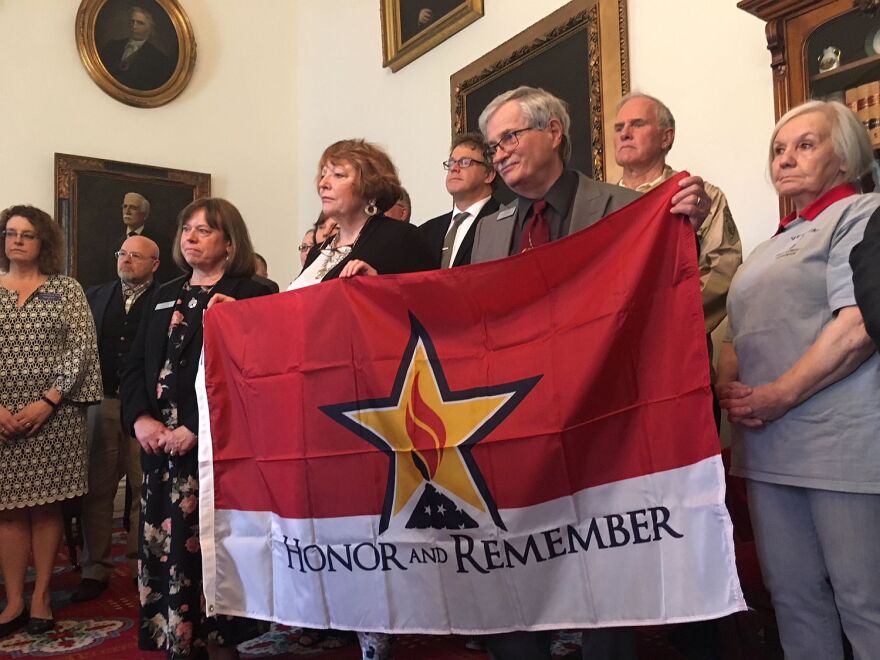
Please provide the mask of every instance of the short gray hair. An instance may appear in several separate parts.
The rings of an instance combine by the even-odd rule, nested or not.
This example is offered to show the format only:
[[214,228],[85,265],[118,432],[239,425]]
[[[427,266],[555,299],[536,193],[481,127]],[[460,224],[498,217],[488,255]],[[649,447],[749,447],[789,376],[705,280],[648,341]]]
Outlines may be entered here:
[[867,131],[855,113],[842,103],[834,101],[811,100],[793,108],[784,114],[774,127],[770,140],[768,161],[771,165],[775,156],[773,146],[777,136],[782,127],[798,116],[813,112],[822,112],[831,122],[831,136],[834,152],[842,160],[847,172],[848,179],[855,183],[870,169],[873,162],[873,151]]
[[675,136],[675,119],[669,108],[662,101],[655,97],[638,91],[634,91],[623,96],[617,104],[615,114],[618,114],[623,106],[629,101],[640,98],[647,99],[653,103],[657,116],[658,125],[661,130],[673,130],[673,135],[669,145],[664,151],[666,154],[672,148]]
[[150,204],[149,200],[139,193],[135,192],[125,193],[127,194],[135,195],[140,198],[140,211],[144,214],[145,218],[149,216],[150,210]]
[[570,127],[570,117],[565,102],[552,94],[540,88],[521,86],[496,96],[487,106],[480,115],[478,122],[480,130],[488,141],[486,126],[490,118],[501,106],[510,101],[516,101],[529,125],[536,128],[546,129],[552,119],[557,119],[562,126],[562,138],[558,153],[565,164],[571,155]]

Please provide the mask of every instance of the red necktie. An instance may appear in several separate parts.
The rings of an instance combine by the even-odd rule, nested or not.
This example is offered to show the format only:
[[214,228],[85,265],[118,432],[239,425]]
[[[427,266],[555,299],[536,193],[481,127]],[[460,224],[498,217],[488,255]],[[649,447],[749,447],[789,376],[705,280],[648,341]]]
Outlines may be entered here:
[[550,241],[550,228],[548,220],[544,213],[548,203],[544,200],[539,200],[534,202],[532,209],[532,215],[525,225],[523,231],[521,238],[520,250],[523,251],[542,245]]

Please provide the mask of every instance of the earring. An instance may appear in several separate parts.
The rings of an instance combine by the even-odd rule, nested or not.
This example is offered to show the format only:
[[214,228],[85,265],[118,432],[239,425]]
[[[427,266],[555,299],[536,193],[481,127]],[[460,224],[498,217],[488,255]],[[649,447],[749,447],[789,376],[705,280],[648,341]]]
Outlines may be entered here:
[[365,212],[368,217],[372,217],[378,213],[378,209],[376,205],[375,200],[371,200],[365,208]]

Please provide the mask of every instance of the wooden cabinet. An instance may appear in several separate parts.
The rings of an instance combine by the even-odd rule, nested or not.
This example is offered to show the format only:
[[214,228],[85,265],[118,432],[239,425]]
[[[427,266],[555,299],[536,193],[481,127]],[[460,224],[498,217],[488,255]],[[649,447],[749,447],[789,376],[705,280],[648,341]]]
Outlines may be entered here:
[[[834,99],[845,102],[844,91],[866,83],[880,80],[880,0],[740,0],[738,7],[766,21],[766,33],[774,81],[775,110],[777,119],[789,109],[811,98]],[[840,54],[838,66],[823,71],[820,67],[820,59],[829,49]]]
[[[777,119],[790,109],[810,99],[838,100],[845,103],[847,92],[880,80],[880,0],[741,0],[737,6],[765,21],[768,49],[771,53],[771,65],[774,87],[775,114]],[[880,113],[869,127],[876,154],[880,149]],[[783,200],[780,207],[784,214],[791,210],[791,204]],[[869,174],[863,182],[868,190],[871,186]],[[823,55],[828,59],[820,65]]]

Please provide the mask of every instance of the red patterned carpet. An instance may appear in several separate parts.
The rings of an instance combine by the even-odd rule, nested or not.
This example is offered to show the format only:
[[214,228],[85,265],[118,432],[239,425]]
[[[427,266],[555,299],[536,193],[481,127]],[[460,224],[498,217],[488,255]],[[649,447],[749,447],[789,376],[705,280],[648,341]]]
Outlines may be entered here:
[[[0,640],[0,658],[39,657],[79,660],[140,660],[159,660],[164,654],[138,651],[137,646],[137,596],[127,564],[120,560],[108,588],[98,599],[85,603],[71,603],[69,598],[79,582],[79,571],[71,566],[66,550],[59,553],[52,585],[52,602],[57,622],[53,633],[34,637],[22,631]],[[331,640],[311,647],[299,644],[302,631],[279,626],[262,636],[238,647],[243,658],[291,659],[308,656],[321,660],[359,660],[361,656],[355,639]],[[488,654],[465,649],[465,639],[460,637],[400,636],[395,645],[395,660],[485,660]],[[727,648],[726,659],[748,658],[755,660],[781,657],[761,639],[762,628],[730,622],[723,630]],[[665,629],[650,628],[639,631],[639,657],[650,660],[680,660],[685,657],[669,646]],[[580,657],[577,634],[561,634],[554,643],[554,658]],[[114,549],[121,553],[125,533],[121,531],[114,535]]]
[[[70,660],[131,659],[157,660],[165,656],[159,653],[138,651],[137,646],[138,604],[136,591],[127,565],[121,557],[126,532],[120,531],[114,535],[114,554],[118,560],[116,570],[106,591],[96,600],[84,603],[72,603],[69,598],[79,582],[79,571],[71,566],[65,547],[59,553],[52,584],[52,604],[57,623],[54,632],[45,635],[32,636],[23,631],[0,640],[0,658],[35,657],[65,658]],[[301,630],[273,626],[270,632],[239,647],[243,658],[270,658],[278,660],[308,656],[325,660],[359,660],[360,652],[355,639],[331,640],[312,646],[299,645]],[[481,660],[486,654],[467,650],[464,639],[455,637],[402,636],[396,641],[395,654],[397,660],[417,659],[424,660]],[[338,648],[327,648],[341,643],[345,644]]]

